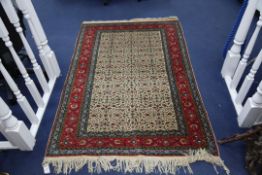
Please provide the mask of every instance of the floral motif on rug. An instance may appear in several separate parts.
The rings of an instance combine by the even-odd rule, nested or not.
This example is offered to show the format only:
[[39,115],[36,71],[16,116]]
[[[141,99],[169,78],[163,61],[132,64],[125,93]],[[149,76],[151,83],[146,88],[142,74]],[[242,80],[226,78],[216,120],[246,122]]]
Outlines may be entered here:
[[117,171],[124,172],[144,172],[148,173],[156,171],[175,174],[178,168],[185,167],[191,172],[190,163],[200,160],[206,161],[219,166],[225,166],[220,158],[213,133],[196,83],[190,62],[181,26],[177,18],[165,18],[161,19],[140,19],[128,21],[86,22],[82,24],[75,51],[64,87],[56,117],[50,137],[46,152],[46,156],[43,164],[53,164],[57,173],[63,172],[68,174],[72,169],[78,170],[87,164],[89,172]]

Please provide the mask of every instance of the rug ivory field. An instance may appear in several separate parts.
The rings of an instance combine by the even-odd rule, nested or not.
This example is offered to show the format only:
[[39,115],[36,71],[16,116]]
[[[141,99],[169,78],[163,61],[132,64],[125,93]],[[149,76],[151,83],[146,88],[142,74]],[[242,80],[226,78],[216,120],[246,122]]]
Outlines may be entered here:
[[86,166],[89,172],[95,172],[99,173],[109,171],[147,173],[155,172],[176,174],[178,168],[185,168],[191,173],[190,163],[197,161],[205,161],[224,168],[228,174],[229,171],[220,158],[219,153],[211,127],[195,80],[181,26],[177,18],[148,19],[137,19],[128,21],[88,22],[83,22],[70,68],[64,87],[56,117],[49,140],[43,165],[51,164],[54,168],[56,173],[68,173],[73,170],[77,171]]

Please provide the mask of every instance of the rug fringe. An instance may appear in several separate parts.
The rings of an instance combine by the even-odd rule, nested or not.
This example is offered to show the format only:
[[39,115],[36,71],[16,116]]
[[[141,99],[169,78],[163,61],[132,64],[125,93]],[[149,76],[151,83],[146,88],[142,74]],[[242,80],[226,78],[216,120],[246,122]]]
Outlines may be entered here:
[[189,155],[181,156],[165,156],[161,157],[153,156],[145,156],[141,155],[137,156],[76,156],[54,157],[46,157],[43,162],[43,166],[52,165],[54,169],[57,174],[61,173],[68,174],[73,170],[78,171],[86,165],[90,173],[100,173],[104,172],[113,171],[125,173],[133,173],[131,172],[140,173],[150,173],[155,172],[167,174],[175,174],[180,167],[192,174],[193,172],[189,164],[198,161],[205,161],[214,165],[214,169],[216,170],[216,166],[223,168],[228,175],[231,174],[229,170],[225,165],[223,161],[220,157],[209,154],[205,149],[201,149],[197,150],[191,151]]
[[151,18],[135,18],[127,20],[110,20],[102,21],[104,20],[99,21],[101,20],[95,21],[83,21],[82,24],[93,24],[104,23],[102,24],[107,23],[120,23],[137,22],[152,22],[157,21],[155,22],[164,21],[171,21],[178,20],[178,17],[176,16],[169,16],[171,17],[167,17]]

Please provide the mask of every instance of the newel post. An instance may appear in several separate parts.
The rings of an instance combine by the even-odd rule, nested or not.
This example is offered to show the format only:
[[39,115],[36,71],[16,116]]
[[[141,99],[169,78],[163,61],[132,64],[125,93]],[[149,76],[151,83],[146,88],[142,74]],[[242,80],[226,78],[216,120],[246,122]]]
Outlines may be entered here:
[[29,151],[33,149],[35,143],[35,139],[30,132],[24,123],[24,122],[17,120],[17,118],[12,115],[12,112],[5,102],[4,102],[2,98],[0,96],[0,119],[1,131],[8,141],[10,141],[13,145],[17,146],[20,150],[25,150]]
[[258,119],[262,116],[262,80],[257,88],[257,90],[252,97],[248,98],[248,99],[239,115],[238,120],[239,126],[244,127],[249,127],[253,126],[253,125],[257,120]]

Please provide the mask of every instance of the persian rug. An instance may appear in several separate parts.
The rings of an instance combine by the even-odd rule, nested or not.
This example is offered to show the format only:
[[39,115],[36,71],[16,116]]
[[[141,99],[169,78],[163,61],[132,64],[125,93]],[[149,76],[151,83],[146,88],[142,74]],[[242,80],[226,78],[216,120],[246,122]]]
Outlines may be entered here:
[[140,172],[149,173],[154,172],[175,174],[178,168],[185,168],[191,173],[190,163],[197,161],[206,161],[223,168],[229,172],[220,158],[219,153],[211,127],[195,80],[181,26],[176,17],[157,19],[138,19],[127,21],[83,22],[70,68],[61,97],[59,106],[50,136],[43,165],[52,165],[57,173],[68,173],[73,170],[77,171],[86,165],[89,172],[97,172],[116,171],[124,173],[133,172]]

